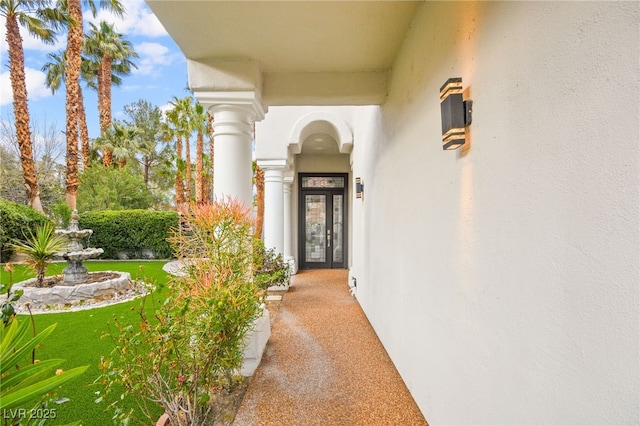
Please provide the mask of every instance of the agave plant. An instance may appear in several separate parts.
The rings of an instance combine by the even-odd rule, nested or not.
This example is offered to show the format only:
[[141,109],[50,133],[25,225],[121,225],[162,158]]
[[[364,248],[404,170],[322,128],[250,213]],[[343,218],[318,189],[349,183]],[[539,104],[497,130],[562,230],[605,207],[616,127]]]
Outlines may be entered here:
[[47,265],[53,260],[54,256],[65,250],[67,243],[65,238],[56,234],[53,226],[49,224],[45,224],[36,228],[35,234],[29,230],[29,236],[27,236],[26,241],[14,243],[13,246],[17,252],[26,256],[26,263],[33,267],[37,275],[37,286],[40,287],[43,285]]
[[[57,370],[53,376],[51,374],[54,368],[64,361],[59,359],[44,360],[37,363],[29,363],[28,356],[54,329],[56,324],[52,325],[33,337],[29,337],[29,325],[27,321],[18,324],[18,320],[14,318],[7,326],[2,325],[0,331],[0,391],[0,412],[5,413],[9,410],[20,407],[24,407],[27,403],[37,402],[49,392],[84,372],[88,366],[74,368],[65,372]],[[26,365],[22,365],[26,361]]]

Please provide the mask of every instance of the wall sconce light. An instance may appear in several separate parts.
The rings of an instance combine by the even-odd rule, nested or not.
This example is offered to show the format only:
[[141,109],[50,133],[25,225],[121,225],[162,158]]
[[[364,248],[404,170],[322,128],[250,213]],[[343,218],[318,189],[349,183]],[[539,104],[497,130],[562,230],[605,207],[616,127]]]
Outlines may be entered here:
[[364,185],[362,182],[362,179],[359,177],[358,176],[355,180],[355,186],[356,198],[361,198],[363,197]]
[[472,118],[472,100],[463,100],[462,78],[449,78],[440,89],[440,95],[442,126],[442,141],[444,150],[453,150],[458,148],[465,143],[465,126],[471,124]]

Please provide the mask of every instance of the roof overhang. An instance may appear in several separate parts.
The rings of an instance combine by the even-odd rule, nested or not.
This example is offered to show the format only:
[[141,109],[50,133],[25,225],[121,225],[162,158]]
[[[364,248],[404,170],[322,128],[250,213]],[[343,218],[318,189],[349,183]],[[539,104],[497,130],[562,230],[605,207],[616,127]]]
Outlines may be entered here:
[[187,57],[190,88],[197,92],[258,90],[265,105],[362,105],[383,103],[386,97],[390,71],[413,17],[418,2],[412,1],[228,1],[212,0],[202,1],[146,0],[152,10]]

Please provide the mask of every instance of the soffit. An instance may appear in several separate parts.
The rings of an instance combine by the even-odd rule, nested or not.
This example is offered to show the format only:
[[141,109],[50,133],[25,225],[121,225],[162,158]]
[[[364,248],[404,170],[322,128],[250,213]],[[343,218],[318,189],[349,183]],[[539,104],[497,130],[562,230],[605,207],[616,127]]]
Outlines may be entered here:
[[[258,63],[264,78],[270,82],[271,97],[284,99],[289,104],[296,104],[296,94],[300,92],[300,100],[310,105],[319,93],[332,93],[332,82],[336,83],[335,88],[352,85],[352,81],[364,81],[362,88],[357,88],[358,93],[366,91],[369,84],[367,79],[358,79],[358,75],[376,74],[382,76],[390,70],[414,15],[417,2],[406,1],[202,1],[146,0],[151,8],[188,59],[199,61],[239,58],[253,60]],[[307,82],[316,87],[305,96],[304,87]],[[371,88],[379,84],[380,79],[369,78]]]
[[337,143],[333,137],[325,133],[316,133],[309,136],[303,143],[300,154],[321,155],[337,155],[341,154]]

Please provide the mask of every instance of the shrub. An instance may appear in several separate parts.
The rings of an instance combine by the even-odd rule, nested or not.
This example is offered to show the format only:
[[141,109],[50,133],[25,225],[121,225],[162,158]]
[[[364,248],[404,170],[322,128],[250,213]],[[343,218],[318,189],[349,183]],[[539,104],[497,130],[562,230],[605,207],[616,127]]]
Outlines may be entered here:
[[49,218],[28,206],[13,202],[0,198],[0,262],[8,262],[15,252],[12,244],[18,241],[24,240],[26,236],[34,232],[37,226],[46,224],[52,222]]
[[37,275],[37,287],[42,287],[46,271],[48,265],[54,258],[58,254],[66,249],[68,244],[66,238],[56,234],[53,226],[49,223],[37,227],[35,233],[30,232],[26,241],[16,243],[13,247],[17,252],[26,256],[26,263],[33,268]]
[[82,229],[92,229],[93,233],[87,245],[102,248],[104,252],[101,258],[118,258],[119,253],[124,252],[130,258],[143,258],[143,250],[150,250],[155,258],[170,258],[172,254],[171,246],[167,240],[172,229],[177,228],[178,224],[178,216],[176,212],[141,210],[123,210],[113,211],[87,212],[80,214],[79,224]]
[[140,320],[130,324],[114,320],[115,331],[111,336],[116,346],[110,358],[101,360],[102,380],[107,398],[120,384],[125,390],[124,395],[116,398],[116,404],[127,395],[133,397],[153,422],[147,404],[160,402],[173,425],[211,425],[220,420],[223,414],[214,402],[229,391],[237,382],[237,374],[243,362],[244,338],[262,312],[263,292],[253,280],[253,221],[249,212],[236,202],[231,200],[210,205],[192,206],[182,216],[191,231],[189,236],[176,231],[170,239],[178,257],[182,259],[197,251],[201,257],[197,259],[190,259],[186,275],[172,278],[168,286],[170,296],[155,312],[155,318],[148,318],[144,307],[140,307]]
[[267,249],[262,240],[256,239],[253,250],[254,266],[254,273],[256,282],[259,287],[265,290],[272,286],[284,286],[288,285],[290,276],[290,269],[289,264],[284,261],[282,254],[277,253],[273,248]]
[[145,184],[142,175],[133,171],[129,165],[123,168],[105,168],[99,165],[94,166],[84,170],[80,176],[80,183],[78,191],[78,211],[114,210],[135,209],[145,209],[151,207],[153,200],[151,193]]
[[67,228],[71,217],[72,211],[63,199],[50,206],[51,214],[56,223],[59,228]]

